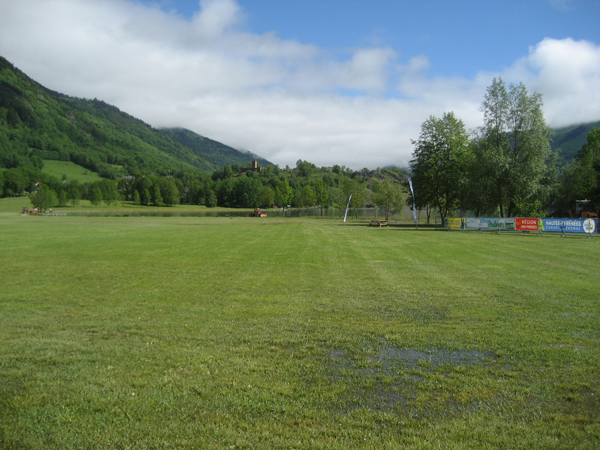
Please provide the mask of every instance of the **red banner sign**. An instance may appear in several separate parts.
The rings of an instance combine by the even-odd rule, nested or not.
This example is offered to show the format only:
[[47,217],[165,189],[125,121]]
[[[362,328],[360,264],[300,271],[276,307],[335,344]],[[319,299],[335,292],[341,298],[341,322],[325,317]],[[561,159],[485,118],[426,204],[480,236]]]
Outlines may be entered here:
[[535,218],[515,218],[515,229],[519,231],[539,231],[539,219]]

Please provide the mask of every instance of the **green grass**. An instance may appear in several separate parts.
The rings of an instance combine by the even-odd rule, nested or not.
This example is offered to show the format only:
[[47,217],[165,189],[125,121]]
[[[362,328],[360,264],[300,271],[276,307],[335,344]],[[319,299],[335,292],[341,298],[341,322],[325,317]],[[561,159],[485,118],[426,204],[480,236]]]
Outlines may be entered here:
[[21,197],[0,198],[0,214],[5,215],[14,215],[21,214],[23,207],[26,206],[29,208],[33,206],[30,200],[26,195]]
[[329,219],[142,217],[28,217],[1,215],[0,224],[0,448],[267,448],[532,448],[589,449],[600,447],[600,343],[597,270],[600,265],[599,238],[447,232],[393,227],[380,229]]
[[42,171],[61,180],[63,175],[67,175],[67,182],[76,180],[82,183],[98,181],[102,180],[102,178],[94,172],[92,172],[70,161],[44,160],[44,166]]
[[[80,200],[78,205],[74,207],[69,203],[66,207],[60,207],[56,206],[52,208],[53,213],[83,213],[87,212],[91,214],[97,213],[100,214],[110,213],[121,214],[130,212],[141,213],[150,213],[163,212],[167,214],[182,213],[190,213],[207,211],[214,212],[224,212],[231,211],[233,215],[238,213],[243,210],[222,207],[208,208],[204,206],[194,205],[176,205],[169,207],[160,207],[136,205],[131,202],[120,201],[107,206],[104,202],[97,206],[93,206],[88,200]],[[24,205],[32,209],[33,205],[27,196],[20,197],[0,198],[0,214],[7,215],[16,215],[21,214]],[[247,209],[248,213],[253,209]]]

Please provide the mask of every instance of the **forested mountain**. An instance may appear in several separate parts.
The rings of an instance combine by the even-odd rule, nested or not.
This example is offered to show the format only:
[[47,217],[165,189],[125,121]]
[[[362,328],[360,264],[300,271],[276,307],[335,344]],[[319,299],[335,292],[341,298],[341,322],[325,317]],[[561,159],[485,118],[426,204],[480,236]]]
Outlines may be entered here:
[[560,149],[559,154],[563,158],[563,162],[567,164],[572,162],[574,158],[585,143],[586,143],[589,132],[596,128],[600,128],[600,121],[581,124],[579,124],[561,128],[553,129],[554,133],[555,133],[551,141],[551,145],[553,149]]
[[[159,130],[102,101],[74,98],[48,90],[0,57],[0,197],[30,195],[43,209],[49,205],[62,205],[84,199],[94,204],[123,200],[142,205],[168,206],[180,203],[232,207],[287,205],[299,207],[334,205],[342,211],[352,194],[350,206],[354,209],[370,204],[376,205],[388,214],[401,208],[407,198],[406,172],[396,168],[354,171],[342,166],[320,167],[299,158],[295,168],[280,168],[253,154],[242,152],[182,128]],[[527,129],[510,129],[491,125],[513,123],[507,118],[516,108],[498,110],[502,120],[492,122],[475,137],[468,139],[464,124],[451,113],[445,114],[440,123],[456,124],[455,140],[445,147],[458,152],[449,160],[461,165],[441,164],[429,141],[441,125],[432,120],[424,122],[410,167],[417,196],[417,206],[430,212],[435,206],[444,217],[458,207],[481,214],[520,215],[541,214],[572,199],[587,198],[600,201],[600,121],[556,130],[553,137],[544,122],[539,94],[528,95],[525,85],[509,87],[519,95],[508,95],[502,80],[495,79],[483,103],[497,100],[504,104],[515,98],[522,98],[529,108],[515,124],[529,124]],[[42,171],[44,160],[70,161],[101,175],[104,180],[82,183],[63,174],[61,179]],[[443,205],[428,194],[437,182],[456,182]],[[261,167],[249,167],[250,160],[258,160]],[[439,188],[439,193],[447,193],[451,190]],[[557,156],[552,149],[561,150]]]
[[249,160],[256,160],[262,166],[268,166],[273,164],[263,158],[251,153],[242,152],[214,140],[199,135],[189,130],[182,128],[165,128],[159,130],[168,135],[174,141],[192,150],[195,153],[221,169],[226,165],[232,165],[246,166]]
[[[16,68],[4,58],[0,57],[0,167],[12,168],[30,164],[40,168],[44,159],[72,161],[108,178],[136,173],[166,174],[178,170],[199,170],[205,173],[210,173],[228,164],[245,165],[254,157],[188,131],[161,131],[100,100],[88,100],[71,97],[48,90]],[[180,141],[190,142],[195,148],[190,149]],[[270,165],[268,161],[261,159],[261,165]]]
[[[107,177],[137,173],[169,174],[176,170],[199,170],[205,173],[210,173],[227,165],[245,166],[250,159],[257,159],[262,166],[272,165],[269,161],[252,154],[240,151],[182,128],[174,128],[158,130],[111,105],[96,99],[91,100],[75,98],[48,90],[16,68],[4,58],[0,57],[0,167],[15,167],[31,164],[41,168],[43,159],[69,160]],[[559,148],[563,163],[570,163],[585,141],[590,130],[600,127],[600,121],[556,129],[551,144],[553,149]]]
[[[75,98],[48,90],[0,57],[0,197],[30,194],[31,201],[42,210],[55,205],[75,204],[81,199],[89,200],[93,205],[124,200],[143,205],[203,204],[209,206],[247,207],[279,205],[291,205],[305,207],[312,205],[345,207],[348,198],[352,193],[352,207],[357,208],[369,202],[381,202],[386,214],[403,203],[399,185],[405,180],[405,175],[396,170],[354,172],[342,166],[318,168],[313,164],[299,159],[296,168],[279,169],[266,160],[249,153],[239,151],[181,128],[159,130],[102,101]],[[62,180],[43,172],[44,160],[71,161],[101,175],[106,179],[82,184],[63,175]],[[261,167],[252,169],[248,164],[250,160],[257,160]]]

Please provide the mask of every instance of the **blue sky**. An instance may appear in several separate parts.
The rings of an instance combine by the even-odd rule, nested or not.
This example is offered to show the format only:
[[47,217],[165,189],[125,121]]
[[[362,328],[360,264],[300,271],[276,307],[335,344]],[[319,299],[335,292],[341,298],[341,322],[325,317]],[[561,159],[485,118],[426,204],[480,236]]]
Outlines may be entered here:
[[0,54],[46,87],[71,95],[105,100],[155,126],[181,126],[240,149],[251,150],[284,167],[304,158],[318,165],[342,164],[356,169],[408,163],[421,123],[429,117],[451,110],[472,130],[481,125],[480,102],[494,77],[501,77],[508,83],[524,82],[530,90],[544,94],[544,114],[550,127],[600,120],[600,0],[457,1],[263,0],[22,0],[18,2],[0,1]]
[[[454,76],[473,77],[480,71],[497,71],[512,64],[516,59],[527,56],[529,48],[546,38],[600,41],[600,0],[519,0],[488,1],[484,0],[370,0],[238,0],[246,19],[242,27],[256,34],[275,32],[281,39],[316,45],[329,50],[339,58],[347,57],[348,52],[357,47],[388,46],[397,51],[401,59],[420,54],[426,55],[432,64],[429,70],[431,76]],[[146,4],[160,5],[165,11],[172,11],[188,19],[200,10],[197,0],[144,0]]]

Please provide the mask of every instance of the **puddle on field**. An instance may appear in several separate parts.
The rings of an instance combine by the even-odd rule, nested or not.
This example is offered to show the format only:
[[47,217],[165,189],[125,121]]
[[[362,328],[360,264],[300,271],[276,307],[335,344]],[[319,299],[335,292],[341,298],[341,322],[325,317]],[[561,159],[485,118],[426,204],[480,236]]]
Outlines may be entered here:
[[486,360],[492,358],[494,354],[477,351],[451,351],[443,349],[435,349],[430,351],[424,352],[411,349],[402,349],[388,346],[384,346],[380,352],[379,357],[370,357],[369,359],[377,361],[385,366],[402,365],[406,366],[419,367],[421,362],[429,362],[434,366],[439,366],[444,364],[459,365],[471,365],[477,363],[484,364]]
[[[393,347],[386,344],[381,348],[378,356],[366,356],[362,362],[356,358],[351,357],[347,352],[334,350],[329,353],[330,357],[341,370],[354,370],[359,374],[366,374],[374,371],[387,372],[408,369],[423,368],[425,362],[430,369],[448,364],[456,366],[479,364],[483,365],[494,357],[493,353],[477,351],[452,351],[444,349],[433,349],[425,351],[419,351],[412,349],[405,349]],[[376,363],[375,365],[368,363]]]
[[424,388],[418,384],[425,382],[428,375],[448,377],[455,367],[484,366],[494,360],[494,353],[475,351],[456,351],[436,348],[423,351],[407,348],[400,348],[389,345],[384,341],[378,353],[367,356],[356,356],[340,350],[329,351],[330,365],[330,375],[334,381],[347,385],[347,389],[340,401],[342,409],[367,408],[377,410],[404,409]]

